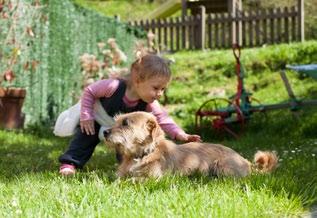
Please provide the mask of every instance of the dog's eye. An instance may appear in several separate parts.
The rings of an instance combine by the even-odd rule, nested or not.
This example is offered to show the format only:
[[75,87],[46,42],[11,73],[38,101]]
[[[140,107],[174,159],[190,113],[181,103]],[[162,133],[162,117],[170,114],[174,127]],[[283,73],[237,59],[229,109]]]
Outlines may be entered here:
[[123,118],[122,125],[123,126],[128,126],[128,119],[126,117],[124,120]]

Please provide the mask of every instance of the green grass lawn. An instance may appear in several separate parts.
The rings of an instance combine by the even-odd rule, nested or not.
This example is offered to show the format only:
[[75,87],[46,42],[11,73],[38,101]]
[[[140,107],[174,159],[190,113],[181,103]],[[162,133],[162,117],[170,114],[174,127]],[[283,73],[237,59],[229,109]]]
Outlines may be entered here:
[[[224,88],[227,97],[234,93],[236,84],[234,73],[234,59],[231,50],[222,51],[184,52],[167,55],[177,61],[172,66],[174,78],[168,90],[168,103],[166,107],[175,120],[189,132],[196,132],[206,141],[222,143],[234,149],[250,160],[257,149],[276,150],[280,158],[279,168],[270,175],[252,175],[244,179],[202,177],[198,175],[189,177],[167,176],[159,181],[149,180],[143,183],[135,183],[129,179],[119,181],[115,176],[116,163],[114,153],[101,144],[85,168],[72,178],[63,178],[58,175],[58,157],[68,146],[68,138],[58,138],[52,135],[51,127],[29,128],[23,131],[0,131],[0,217],[227,217],[296,217],[309,216],[310,210],[317,205],[317,107],[306,108],[300,111],[299,119],[295,118],[289,110],[280,110],[263,114],[254,114],[241,131],[238,125],[233,127],[240,135],[239,139],[235,139],[223,133],[217,133],[207,126],[198,132],[194,129],[194,113],[201,103],[210,98],[209,94],[214,87]],[[247,71],[246,86],[263,104],[287,101],[287,94],[278,73],[281,62],[294,63],[309,63],[317,56],[317,43],[313,41],[302,44],[283,45],[257,49],[246,49],[242,51],[242,60]],[[317,81],[307,77],[300,76],[293,72],[286,72],[296,94],[302,98],[317,98]]]

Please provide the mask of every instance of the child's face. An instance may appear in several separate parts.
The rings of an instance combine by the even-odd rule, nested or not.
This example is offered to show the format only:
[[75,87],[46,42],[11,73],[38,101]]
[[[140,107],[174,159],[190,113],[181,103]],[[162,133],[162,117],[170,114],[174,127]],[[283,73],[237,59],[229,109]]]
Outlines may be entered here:
[[153,77],[142,81],[137,81],[136,84],[136,91],[138,95],[140,98],[141,99],[147,103],[151,103],[154,101],[159,99],[163,94],[169,82],[169,78],[163,77]]

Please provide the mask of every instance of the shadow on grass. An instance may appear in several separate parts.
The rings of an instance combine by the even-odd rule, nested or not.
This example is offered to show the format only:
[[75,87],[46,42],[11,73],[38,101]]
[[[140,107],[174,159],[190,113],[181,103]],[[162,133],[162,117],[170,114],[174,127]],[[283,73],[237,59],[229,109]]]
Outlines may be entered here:
[[[1,156],[0,163],[0,176],[8,180],[15,179],[26,174],[49,173],[56,173],[56,176],[60,176],[58,174],[59,165],[58,158],[67,148],[70,138],[60,138],[54,137],[51,133],[46,135],[42,133],[40,134],[34,133],[34,130],[28,129],[24,131],[6,131],[4,130],[0,131],[0,152]],[[96,148],[92,158],[81,172],[98,171],[104,176],[108,173],[111,180],[115,179],[114,175],[116,164],[115,154],[111,151],[107,150],[107,148],[100,143]]]

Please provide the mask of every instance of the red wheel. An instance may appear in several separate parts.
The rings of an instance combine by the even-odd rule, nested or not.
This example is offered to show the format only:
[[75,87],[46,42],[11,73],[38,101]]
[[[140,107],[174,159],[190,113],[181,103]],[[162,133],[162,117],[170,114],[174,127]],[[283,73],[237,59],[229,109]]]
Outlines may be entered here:
[[195,122],[196,128],[198,128],[202,126],[203,119],[207,117],[209,117],[213,123],[214,119],[219,121],[215,121],[220,125],[222,119],[223,120],[231,115],[229,110],[227,110],[232,104],[233,103],[229,100],[224,98],[215,98],[204,102],[199,108],[196,113]]
[[245,121],[245,117],[240,107],[234,104],[232,100],[221,98],[214,98],[203,103],[197,111],[196,115],[195,124],[197,129],[203,126],[204,118],[208,117],[211,122],[213,128],[220,131],[224,130],[228,133],[237,138],[239,136],[231,129],[230,124],[237,123],[241,124],[243,126]]

